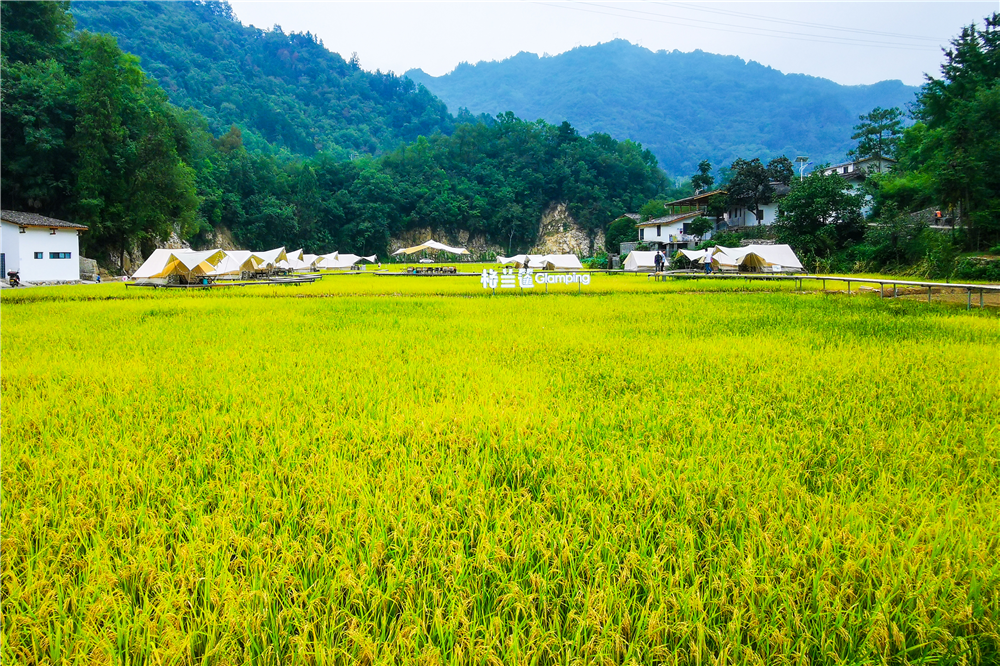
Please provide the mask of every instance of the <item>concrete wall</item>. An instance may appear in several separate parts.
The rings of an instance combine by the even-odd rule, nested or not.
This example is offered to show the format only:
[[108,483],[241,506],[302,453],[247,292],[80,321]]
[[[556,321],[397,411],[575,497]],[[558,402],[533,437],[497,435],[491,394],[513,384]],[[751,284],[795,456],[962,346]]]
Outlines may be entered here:
[[0,250],[4,255],[4,265],[5,271],[1,278],[7,280],[6,271],[20,271],[19,248],[19,235],[18,226],[7,222],[2,222],[0,225]]
[[[80,280],[79,247],[78,229],[57,228],[53,235],[49,228],[26,227],[25,233],[20,233],[17,225],[3,221],[2,248],[8,270],[19,270],[22,281],[31,282],[54,281],[76,281]],[[49,257],[52,252],[69,252],[69,258],[57,259]],[[39,251],[42,258],[34,258]],[[16,268],[13,258],[16,254]]]

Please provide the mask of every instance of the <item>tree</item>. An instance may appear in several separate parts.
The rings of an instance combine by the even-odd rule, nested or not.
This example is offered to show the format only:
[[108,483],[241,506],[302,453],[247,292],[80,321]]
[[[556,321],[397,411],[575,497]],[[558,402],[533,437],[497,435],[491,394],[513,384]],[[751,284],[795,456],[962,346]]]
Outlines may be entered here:
[[855,241],[860,240],[864,233],[865,227],[861,211],[861,197],[845,187],[844,181],[837,175],[824,176],[821,169],[817,169],[802,181],[793,185],[791,191],[781,201],[775,227],[777,237],[781,242],[789,244],[798,252],[816,257],[828,257]]
[[788,185],[792,179],[794,171],[790,160],[783,156],[772,160],[765,167],[758,157],[748,161],[742,158],[734,161],[731,167],[732,176],[728,185],[728,202],[731,207],[744,207],[752,211],[759,224],[763,219],[763,212],[760,207],[772,203],[775,195],[775,189],[772,183]]
[[623,216],[613,221],[609,226],[605,234],[605,247],[609,253],[620,253],[620,244],[628,242],[634,242],[638,240],[638,236],[635,220],[627,216]]
[[194,171],[181,161],[177,153],[177,135],[180,129],[167,104],[165,94],[146,78],[135,57],[122,53],[111,36],[84,34],[80,38],[82,59],[74,145],[78,158],[76,185],[78,219],[92,228],[85,237],[88,247],[117,251],[124,268],[124,256],[133,243],[148,238],[166,238],[175,230],[184,238],[196,227],[197,198]]
[[667,210],[663,201],[657,200],[650,200],[639,209],[639,213],[641,221],[667,216]]
[[708,160],[702,160],[698,166],[698,173],[691,177],[691,184],[696,193],[709,191],[714,183],[714,178],[711,174],[712,166]]
[[[858,159],[885,157],[895,158],[903,130],[901,118],[903,113],[896,107],[885,109],[876,106],[870,113],[859,116],[860,123],[854,126],[855,132],[851,138],[858,141],[858,145],[847,154],[852,157]],[[881,165],[877,164],[876,171],[881,171]]]
[[702,216],[697,216],[688,226],[690,233],[696,236],[703,236],[714,228],[714,223],[708,218]]

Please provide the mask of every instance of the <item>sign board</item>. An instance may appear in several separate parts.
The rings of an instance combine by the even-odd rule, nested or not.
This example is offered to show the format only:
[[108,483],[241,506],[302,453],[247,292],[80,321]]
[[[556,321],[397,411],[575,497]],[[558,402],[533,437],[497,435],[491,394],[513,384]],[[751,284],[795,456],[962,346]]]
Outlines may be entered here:
[[531,289],[537,285],[562,284],[575,284],[585,286],[590,284],[591,275],[587,274],[569,273],[554,273],[536,272],[531,268],[523,268],[517,269],[506,267],[499,272],[495,269],[484,269],[481,276],[481,283],[484,289]]

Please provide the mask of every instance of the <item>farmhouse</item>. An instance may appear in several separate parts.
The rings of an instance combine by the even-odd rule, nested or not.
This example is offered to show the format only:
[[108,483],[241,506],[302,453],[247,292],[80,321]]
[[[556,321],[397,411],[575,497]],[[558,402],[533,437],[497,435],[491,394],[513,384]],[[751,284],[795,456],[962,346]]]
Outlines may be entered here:
[[5,280],[8,271],[18,271],[22,280],[28,282],[67,282],[80,280],[79,235],[87,230],[87,226],[30,213],[0,210],[0,225],[2,229],[0,236],[0,274]]
[[[863,183],[869,174],[876,173],[884,173],[890,171],[895,163],[894,159],[880,156],[876,156],[856,161],[843,163],[831,166],[823,170],[824,175],[838,175],[844,180],[846,189],[856,191]],[[871,195],[865,194],[862,206],[862,213],[866,218],[870,215],[873,203]]]
[[760,205],[762,217],[759,221],[752,209],[744,206],[733,207],[726,211],[725,217],[729,231],[748,227],[773,225],[776,221],[780,199],[789,193],[791,187],[778,182],[771,181],[770,185],[774,191],[771,203]]

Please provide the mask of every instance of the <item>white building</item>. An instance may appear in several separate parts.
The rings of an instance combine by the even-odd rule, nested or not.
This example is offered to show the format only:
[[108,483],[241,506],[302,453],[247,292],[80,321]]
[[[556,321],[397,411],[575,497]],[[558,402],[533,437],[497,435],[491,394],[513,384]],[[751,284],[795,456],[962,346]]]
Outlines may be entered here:
[[641,222],[636,225],[639,232],[639,241],[659,250],[669,250],[671,257],[678,249],[692,247],[695,241],[695,237],[689,234],[686,227],[693,220],[700,215],[701,211],[696,210],[688,212],[670,215]]
[[11,211],[0,211],[0,276],[6,280],[8,271],[18,271],[21,280],[26,282],[67,281],[80,281],[79,235],[87,230],[86,226],[42,216],[37,214]]
[[741,228],[759,226],[769,226],[774,224],[776,220],[779,206],[778,202],[790,191],[790,186],[775,182],[769,183],[774,191],[772,202],[758,207],[762,215],[759,221],[752,208],[742,206],[729,209],[724,216],[730,230],[736,230]]
[[[830,166],[823,171],[824,175],[838,175],[844,180],[847,189],[856,193],[869,174],[876,173],[888,173],[896,163],[894,159],[886,157],[872,157],[852,162],[848,162]],[[871,195],[865,194],[861,212],[866,218],[870,216],[873,206],[873,200]]]

